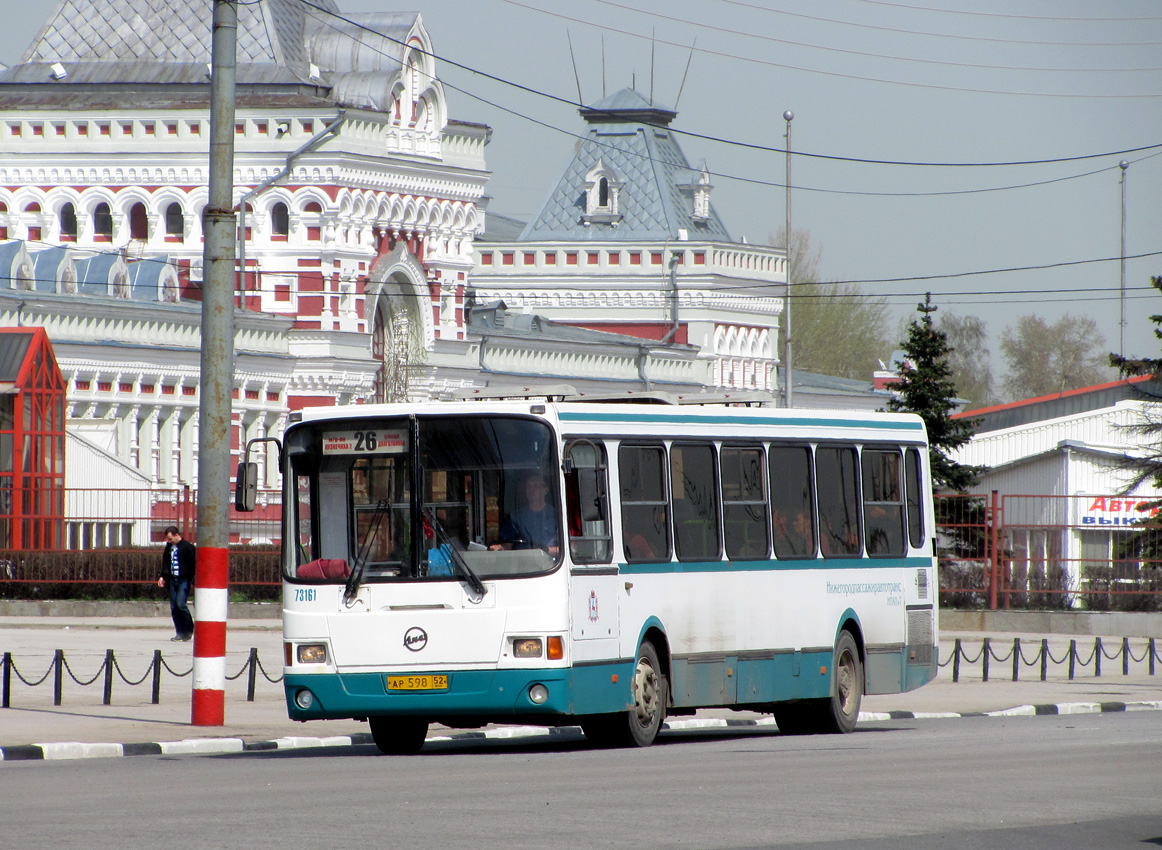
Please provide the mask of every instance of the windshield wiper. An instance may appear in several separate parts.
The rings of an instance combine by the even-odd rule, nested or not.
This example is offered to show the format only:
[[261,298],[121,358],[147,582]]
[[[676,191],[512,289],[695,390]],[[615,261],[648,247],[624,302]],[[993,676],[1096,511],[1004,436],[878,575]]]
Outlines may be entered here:
[[442,545],[446,546],[452,561],[463,575],[466,582],[476,594],[483,598],[488,589],[464,560],[459,550],[436,516],[434,508],[424,508],[424,513],[435,533],[438,546]]
[[353,603],[361,583],[367,560],[370,554],[372,542],[375,538],[384,515],[391,509],[392,505],[389,500],[382,500],[376,503],[375,510],[363,540],[360,545],[351,575],[347,578],[343,600],[348,607]]

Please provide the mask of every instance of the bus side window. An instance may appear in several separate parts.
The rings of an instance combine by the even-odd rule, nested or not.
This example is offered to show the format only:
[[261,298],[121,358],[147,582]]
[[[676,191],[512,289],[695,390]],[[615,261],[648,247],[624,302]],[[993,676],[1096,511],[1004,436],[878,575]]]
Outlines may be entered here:
[[719,560],[721,556],[718,522],[718,497],[714,447],[710,445],[693,445],[674,443],[670,451],[672,499],[675,545],[679,561],[700,561]]
[[810,448],[806,446],[785,446],[771,445],[768,455],[771,515],[775,556],[780,559],[816,557],[816,539],[814,521],[814,505]]
[[921,463],[919,451],[914,448],[908,448],[905,457],[905,488],[907,507],[907,522],[909,543],[914,548],[920,548],[924,543],[925,538],[921,481]]
[[902,556],[905,550],[904,535],[904,501],[901,471],[901,457],[898,450],[881,450],[864,448],[861,459],[863,482],[865,545],[868,555],[887,555]]
[[572,444],[566,450],[566,517],[572,558],[575,563],[609,563],[612,549],[609,522],[608,487],[608,473],[604,446],[585,439]]
[[768,558],[770,541],[767,521],[766,490],[764,479],[763,453],[761,448],[744,448],[723,446],[720,454],[725,540],[727,557],[732,560],[754,560]]
[[819,510],[820,545],[824,556],[860,555],[861,550],[858,490],[858,468],[855,447],[821,447],[816,450],[816,481]]
[[622,444],[619,449],[619,480],[622,509],[622,531],[625,559],[630,562],[670,561],[668,502],[665,477],[666,469],[664,449],[660,446],[630,446]]

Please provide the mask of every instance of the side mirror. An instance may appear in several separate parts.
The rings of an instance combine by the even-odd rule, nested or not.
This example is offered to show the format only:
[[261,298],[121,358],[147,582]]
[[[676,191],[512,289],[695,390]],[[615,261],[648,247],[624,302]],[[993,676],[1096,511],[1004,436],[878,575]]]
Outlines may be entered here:
[[237,468],[235,491],[235,509],[241,512],[251,512],[255,510],[257,494],[257,487],[258,467],[256,462],[240,462]]

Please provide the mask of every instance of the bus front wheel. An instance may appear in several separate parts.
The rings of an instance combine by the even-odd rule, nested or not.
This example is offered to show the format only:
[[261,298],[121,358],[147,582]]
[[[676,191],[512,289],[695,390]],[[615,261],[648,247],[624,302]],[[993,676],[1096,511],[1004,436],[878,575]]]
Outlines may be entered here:
[[653,644],[647,641],[639,648],[631,688],[634,707],[628,711],[610,715],[596,715],[582,721],[582,729],[588,739],[601,746],[648,747],[654,742],[664,720],[668,691],[668,682]]
[[374,743],[383,754],[392,755],[409,755],[418,753],[425,742],[429,723],[425,720],[415,718],[374,716],[367,718]]

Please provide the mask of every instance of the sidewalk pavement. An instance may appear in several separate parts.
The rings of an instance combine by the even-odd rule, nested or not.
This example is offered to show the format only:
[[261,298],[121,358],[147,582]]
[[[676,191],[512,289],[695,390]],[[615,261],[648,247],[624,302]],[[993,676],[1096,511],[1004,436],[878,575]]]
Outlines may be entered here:
[[[281,624],[276,620],[237,620],[228,622],[225,719],[223,726],[192,726],[191,716],[192,643],[174,643],[168,617],[0,617],[0,653],[11,653],[14,669],[9,685],[10,708],[0,707],[0,760],[130,755],[148,753],[225,752],[371,743],[366,724],[351,720],[295,722],[288,717],[280,679],[282,671]],[[990,634],[992,653],[988,681],[982,681],[982,632],[941,633],[941,667],[934,683],[904,694],[864,696],[860,722],[915,717],[952,717],[970,714],[1019,715],[1162,709],[1162,675],[1150,676],[1146,640],[1131,637],[1129,673],[1123,676],[1121,658],[1108,658],[1121,649],[1121,636],[1103,637],[1102,676],[1094,677],[1094,637],[1078,637],[1075,679],[1068,679],[1068,635],[1049,635],[1050,655],[1046,681],[1040,681],[1040,635]],[[775,727],[769,715],[725,710],[703,710],[693,717],[673,717],[666,722],[672,729],[732,726]],[[488,727],[487,738],[563,734],[533,727]],[[53,656],[62,649],[65,661],[60,706],[54,705]],[[159,648],[164,662],[158,705],[152,704],[152,658]],[[106,678],[102,668],[108,649],[115,651],[110,706],[103,705]],[[253,646],[259,658],[254,701],[246,701],[249,679],[248,659]],[[433,724],[428,737],[480,737],[481,733],[451,730]],[[1013,637],[1020,637],[1023,658],[1017,682],[1012,681]],[[958,681],[954,683],[951,659],[957,637],[964,645]]]

